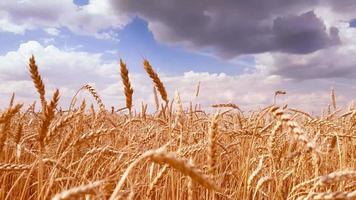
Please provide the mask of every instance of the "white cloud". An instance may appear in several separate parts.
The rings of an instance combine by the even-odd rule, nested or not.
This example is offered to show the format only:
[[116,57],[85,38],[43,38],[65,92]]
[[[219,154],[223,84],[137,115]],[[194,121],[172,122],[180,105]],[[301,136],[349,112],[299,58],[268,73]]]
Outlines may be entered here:
[[28,70],[28,60],[32,54],[35,55],[37,65],[44,81],[49,95],[54,88],[61,88],[61,96],[63,97],[66,104],[73,94],[83,85],[89,82],[95,82],[98,87],[104,87],[110,80],[106,77],[101,75],[104,68],[114,67],[115,63],[105,63],[99,54],[77,51],[62,50],[52,45],[44,46],[36,41],[28,41],[28,42],[21,44],[17,50],[9,52],[4,55],[0,55],[0,90],[4,92],[0,96],[1,97],[5,97],[14,92],[23,97],[26,102],[32,97],[33,100],[37,99],[37,95],[33,87]]
[[[159,74],[167,89],[170,99],[174,99],[174,91],[178,89],[186,109],[190,101],[197,102],[206,108],[215,103],[236,103],[244,110],[254,109],[272,104],[275,90],[286,90],[288,94],[277,98],[278,103],[282,105],[287,103],[292,107],[305,109],[319,113],[320,109],[326,107],[330,101],[329,92],[331,87],[335,87],[337,94],[337,101],[340,106],[345,105],[356,97],[351,91],[355,90],[355,81],[351,80],[322,79],[300,81],[298,82],[283,78],[277,75],[271,75],[257,68],[254,72],[238,75],[230,75],[222,73],[217,74],[205,72],[199,73],[190,71],[180,75],[171,75]],[[2,106],[7,105],[7,101],[14,91],[18,100],[29,103],[39,99],[31,81],[27,66],[28,59],[31,54],[35,54],[39,69],[46,85],[47,96],[51,95],[54,88],[59,88],[61,93],[61,106],[67,106],[73,95],[82,85],[89,83],[97,89],[107,106],[124,107],[125,101],[117,61],[104,62],[101,54],[96,54],[80,51],[69,51],[58,48],[52,45],[45,46],[35,41],[30,41],[20,45],[19,49],[0,56],[0,96]],[[148,104],[150,109],[154,109],[154,101],[152,89],[153,85],[147,74],[129,74],[134,90],[134,104],[138,110],[142,101]],[[196,100],[195,96],[196,88],[199,81],[201,82],[200,95]]]
[[83,35],[91,35],[103,39],[116,39],[116,35],[108,30],[110,28],[114,29],[121,28],[130,21],[129,17],[124,14],[117,14],[112,8],[107,0],[91,0],[88,5],[77,7],[72,0],[51,1],[43,0],[29,1],[7,0],[0,1],[0,17],[2,18],[0,21],[0,31],[11,32],[17,34],[23,34],[25,31],[38,28],[43,29],[50,35],[59,35],[59,28],[64,27],[75,33]]
[[60,34],[60,30],[56,28],[50,27],[51,28],[46,28],[45,30],[49,35],[56,36]]
[[8,19],[4,18],[0,20],[0,31],[3,32],[11,32],[17,34],[24,34],[26,29],[30,29],[31,27],[24,25],[18,25],[11,22]]
[[[258,72],[250,74],[236,75],[227,75],[223,73],[218,74],[204,73],[199,73],[191,71],[182,75],[172,76],[161,76],[163,82],[167,89],[170,99],[174,98],[174,91],[178,89],[185,108],[189,106],[190,101],[199,103],[206,108],[213,104],[220,103],[235,103],[241,106],[242,109],[246,111],[273,104],[273,98],[275,90],[286,90],[287,94],[277,98],[277,104],[282,105],[287,104],[291,107],[312,111],[316,114],[319,114],[321,109],[327,107],[330,102],[330,87],[336,87],[338,106],[345,106],[356,97],[355,95],[350,95],[354,82],[349,82],[341,84],[337,81],[323,80],[296,82],[273,75],[271,76]],[[148,104],[150,109],[154,109],[154,98],[152,92],[152,82],[144,75],[131,75],[132,83],[134,90],[134,103],[138,110],[142,100]],[[115,102],[119,96],[119,101],[123,106],[124,100],[121,81],[117,80],[115,84],[110,84],[101,92],[108,101],[115,99]],[[196,87],[199,81],[201,82],[199,98],[195,99]]]

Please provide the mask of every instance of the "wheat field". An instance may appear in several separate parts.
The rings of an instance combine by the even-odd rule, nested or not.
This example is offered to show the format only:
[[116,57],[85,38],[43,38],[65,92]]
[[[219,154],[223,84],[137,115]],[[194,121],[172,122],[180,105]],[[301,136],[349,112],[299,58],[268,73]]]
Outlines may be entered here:
[[[179,199],[310,199],[356,199],[356,108],[337,108],[334,90],[332,94],[329,112],[319,116],[314,116],[304,111],[283,106],[273,105],[253,111],[241,111],[238,105],[227,103],[212,105],[213,112],[207,112],[192,104],[184,107],[178,92],[173,96],[168,95],[164,85],[148,61],[144,60],[143,65],[155,89],[155,111],[149,112],[146,104],[133,106],[134,88],[130,83],[128,70],[124,61],[120,60],[118,71],[121,75],[126,101],[125,108],[117,110],[106,108],[99,91],[90,85],[85,85],[79,89],[77,93],[88,93],[96,103],[90,105],[74,96],[68,110],[59,109],[61,92],[55,89],[50,100],[46,98],[47,91],[33,55],[29,61],[29,74],[38,92],[38,104],[27,105],[19,104],[13,94],[8,106],[0,112],[0,199]],[[198,86],[196,96],[200,95]],[[277,90],[276,95],[284,93]]]

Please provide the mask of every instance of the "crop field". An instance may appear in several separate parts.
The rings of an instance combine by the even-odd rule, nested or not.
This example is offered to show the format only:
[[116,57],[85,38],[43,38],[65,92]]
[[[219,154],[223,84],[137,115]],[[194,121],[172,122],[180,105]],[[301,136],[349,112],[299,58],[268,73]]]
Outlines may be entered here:
[[[356,108],[340,108],[336,106],[335,93],[332,91],[329,111],[319,116],[284,105],[272,105],[252,111],[243,111],[235,104],[223,102],[211,106],[208,112],[196,104],[183,105],[178,92],[168,96],[164,85],[148,60],[143,60],[143,66],[151,80],[155,91],[155,111],[147,111],[147,104],[133,106],[134,88],[130,82],[127,66],[122,60],[118,66],[121,74],[126,105],[121,109],[106,108],[105,103],[100,97],[100,92],[90,85],[79,86],[78,93],[88,93],[95,104],[90,104],[75,95],[67,111],[59,108],[61,91],[46,91],[45,83],[33,56],[29,60],[28,67],[29,75],[38,93],[37,103],[30,105],[24,105],[17,101],[14,94],[7,106],[2,108],[0,115],[0,199],[112,199],[209,199],[336,199],[356,199]],[[199,87],[195,93],[199,96]],[[51,98],[45,98],[50,94]]]

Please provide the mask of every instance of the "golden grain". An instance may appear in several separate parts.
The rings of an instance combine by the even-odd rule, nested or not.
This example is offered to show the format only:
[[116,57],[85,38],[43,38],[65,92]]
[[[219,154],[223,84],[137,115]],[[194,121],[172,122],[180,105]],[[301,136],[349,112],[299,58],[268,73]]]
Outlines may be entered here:
[[[51,100],[45,101],[45,88],[33,56],[30,60],[30,73],[42,105],[42,110],[36,109],[34,103],[24,110],[12,93],[8,107],[0,110],[0,143],[2,150],[0,154],[0,199],[80,199],[206,199],[210,200],[217,199],[355,199],[356,164],[355,147],[356,110],[336,106],[336,97],[331,97],[331,113],[320,116],[296,109],[286,107],[280,108],[274,105],[248,112],[240,110],[236,104],[214,104],[215,108],[227,108],[223,113],[212,115],[195,102],[198,96],[200,83],[186,111],[177,91],[175,101],[168,102],[168,96],[163,85],[147,60],[143,64],[165,104],[160,104],[157,96],[156,105],[157,112],[150,113],[155,106],[142,102],[140,111],[136,112],[130,101],[133,101],[131,84],[128,80],[128,69],[121,70],[127,106],[133,109],[130,116],[119,112],[107,112],[103,101],[93,86],[84,85],[73,97],[68,110],[59,109],[59,90],[54,91]],[[100,110],[96,112],[94,105],[86,107],[85,98],[79,106],[75,105],[77,93],[86,89],[94,98]],[[121,60],[120,67],[124,69],[125,65]],[[186,96],[184,89],[181,96]]]

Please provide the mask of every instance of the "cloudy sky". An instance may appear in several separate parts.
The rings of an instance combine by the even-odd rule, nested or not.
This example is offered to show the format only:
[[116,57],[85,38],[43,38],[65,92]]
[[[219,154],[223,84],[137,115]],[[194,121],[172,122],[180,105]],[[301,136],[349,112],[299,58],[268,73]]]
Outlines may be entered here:
[[[130,0],[3,0],[0,3],[0,105],[6,105],[12,93],[16,92],[18,101],[28,103],[37,100],[37,95],[29,76],[27,66],[30,55],[34,54],[50,96],[54,88],[59,88],[62,96],[61,106],[66,107],[73,94],[83,85],[88,83],[96,87],[107,106],[124,107],[124,100],[119,72],[118,59],[121,58],[127,63],[134,91],[135,104],[138,109],[142,101],[153,105],[152,84],[142,68],[143,58],[147,58],[159,74],[167,89],[172,100],[174,91],[178,89],[185,104],[191,101],[200,103],[206,107],[215,103],[236,103],[246,110],[272,104],[275,90],[284,90],[288,93],[277,100],[279,104],[288,103],[291,107],[305,109],[318,113],[329,104],[331,87],[336,89],[338,107],[346,106],[356,98],[356,0],[226,0],[222,1],[210,0],[152,0],[146,1]],[[200,96],[195,99],[195,88],[201,81]]]

